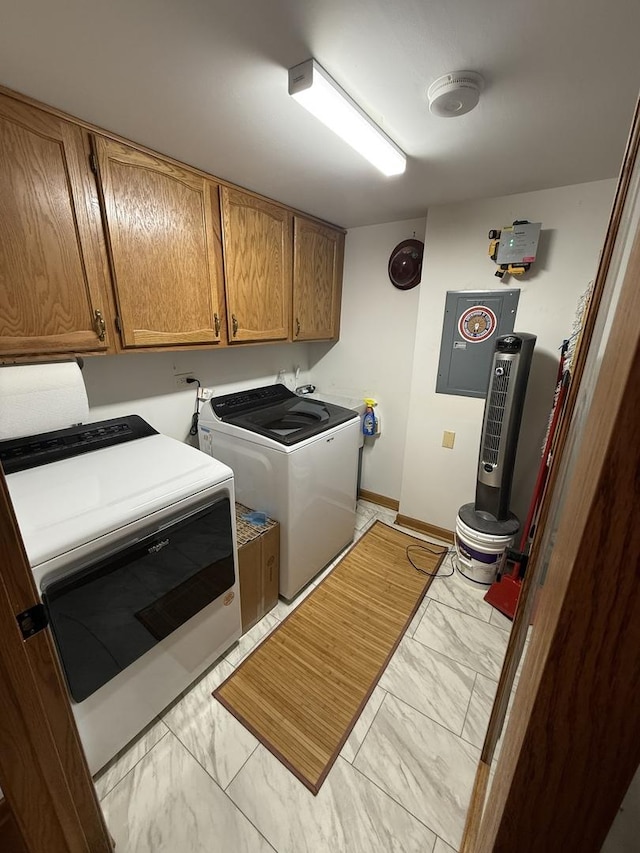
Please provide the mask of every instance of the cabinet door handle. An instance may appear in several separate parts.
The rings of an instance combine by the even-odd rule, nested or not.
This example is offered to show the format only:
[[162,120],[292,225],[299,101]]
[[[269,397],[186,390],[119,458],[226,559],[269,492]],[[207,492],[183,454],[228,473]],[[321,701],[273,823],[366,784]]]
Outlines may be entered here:
[[215,336],[219,338],[220,332],[220,321],[219,317],[217,313],[214,313],[214,326]]
[[235,315],[236,314],[232,314],[232,329],[234,338],[237,334],[238,330],[238,321]]
[[100,341],[104,341],[106,336],[106,326],[104,318],[102,312],[97,309],[94,312],[94,325],[96,333]]
[[300,331],[300,323],[299,318],[296,317],[296,331],[295,333],[296,337],[299,335]]

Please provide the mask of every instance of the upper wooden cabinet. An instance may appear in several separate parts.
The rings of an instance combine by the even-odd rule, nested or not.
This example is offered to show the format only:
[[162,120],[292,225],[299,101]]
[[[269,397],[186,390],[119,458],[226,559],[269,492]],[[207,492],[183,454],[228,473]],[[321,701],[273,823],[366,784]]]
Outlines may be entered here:
[[96,353],[138,348],[206,347],[255,342],[333,339],[338,338],[344,239],[342,232],[315,222],[283,206],[230,186],[221,187],[212,176],[106,135],[44,106],[40,109],[16,95],[0,94],[0,360],[69,353]]
[[124,347],[166,346],[220,342],[223,311],[220,224],[217,185],[197,173],[106,138],[96,137],[95,143],[120,332]]
[[339,334],[343,261],[344,251],[344,233],[327,227],[301,217],[295,216],[294,221],[293,321],[293,340],[337,339]]
[[92,209],[88,135],[79,127],[8,97],[0,96],[0,356],[48,353],[102,351],[109,348],[108,306],[106,297],[107,275],[101,254],[99,211]]
[[280,340],[290,340],[291,271],[291,213],[287,210],[240,191],[222,186],[221,194],[227,315],[229,342]]

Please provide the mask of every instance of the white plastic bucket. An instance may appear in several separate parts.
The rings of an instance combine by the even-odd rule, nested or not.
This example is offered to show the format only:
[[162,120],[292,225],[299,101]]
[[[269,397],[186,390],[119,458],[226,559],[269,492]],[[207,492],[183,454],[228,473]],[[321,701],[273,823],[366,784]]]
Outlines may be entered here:
[[500,559],[506,548],[510,546],[513,540],[513,535],[491,535],[475,530],[464,523],[458,514],[456,521],[455,541],[457,569],[463,577],[475,583],[488,586],[495,580]]

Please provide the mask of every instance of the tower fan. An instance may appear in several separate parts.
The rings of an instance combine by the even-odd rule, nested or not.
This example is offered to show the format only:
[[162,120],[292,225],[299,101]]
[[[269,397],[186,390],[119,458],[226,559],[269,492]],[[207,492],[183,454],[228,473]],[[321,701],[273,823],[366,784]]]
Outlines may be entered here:
[[519,519],[508,510],[518,439],[528,379],[536,336],[528,333],[514,333],[497,338],[492,364],[481,435],[475,502],[466,504],[460,508],[456,522],[456,556],[457,568],[461,575],[473,583],[488,586],[494,581],[499,560],[505,549],[510,546],[519,528]]

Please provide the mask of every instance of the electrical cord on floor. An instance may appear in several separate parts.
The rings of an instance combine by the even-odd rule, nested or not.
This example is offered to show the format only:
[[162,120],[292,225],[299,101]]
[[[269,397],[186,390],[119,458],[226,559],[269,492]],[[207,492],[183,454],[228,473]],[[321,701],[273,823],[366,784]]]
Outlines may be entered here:
[[438,548],[437,550],[429,548],[425,545],[410,545],[406,547],[406,554],[407,558],[415,570],[423,574],[431,577],[444,578],[451,577],[454,573],[453,564],[451,570],[448,574],[441,574],[438,572],[429,572],[418,567],[411,557],[411,552],[414,551],[426,552],[432,555],[443,556],[455,553],[455,549],[446,549]]
[[198,424],[200,408],[200,400],[198,396],[198,392],[201,387],[200,381],[194,377],[187,377],[185,381],[189,384],[197,383],[197,388],[195,404],[195,409],[192,416],[191,426],[189,432],[190,436],[196,436],[198,433]]

